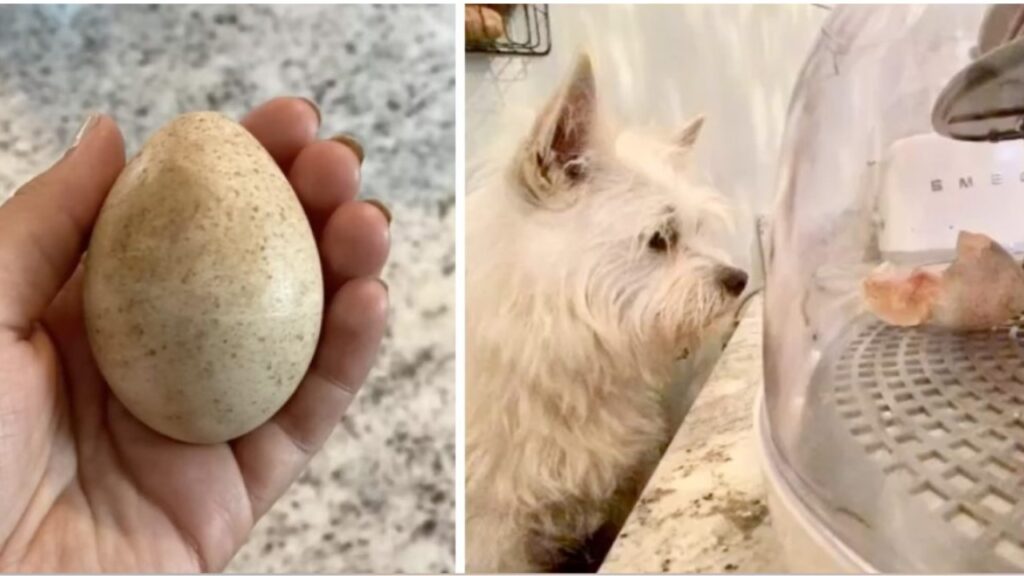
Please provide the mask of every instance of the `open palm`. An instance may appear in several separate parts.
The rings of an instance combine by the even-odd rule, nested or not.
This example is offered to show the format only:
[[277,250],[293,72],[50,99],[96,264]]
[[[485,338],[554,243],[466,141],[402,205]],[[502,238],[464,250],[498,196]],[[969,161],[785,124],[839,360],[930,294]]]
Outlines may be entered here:
[[259,139],[289,177],[314,229],[323,262],[327,301],[321,338],[311,368],[294,396],[269,422],[234,442],[203,446],[180,443],[154,432],[132,417],[109,391],[92,356],[83,328],[81,257],[100,205],[125,163],[123,141],[113,119],[96,116],[78,144],[53,167],[29,183],[0,208],[0,569],[22,571],[202,571],[222,569],[245,541],[256,520],[279,498],[330,434],[370,368],[384,330],[387,310],[387,288],[377,279],[389,250],[388,215],[372,203],[357,201],[360,154],[338,141],[316,139],[319,122],[317,110],[301,99],[274,99],[250,113],[242,122]]

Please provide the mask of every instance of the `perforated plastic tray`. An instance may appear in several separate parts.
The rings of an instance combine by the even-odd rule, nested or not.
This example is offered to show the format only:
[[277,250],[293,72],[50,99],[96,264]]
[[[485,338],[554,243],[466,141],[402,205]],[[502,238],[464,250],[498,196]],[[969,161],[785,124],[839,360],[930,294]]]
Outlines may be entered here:
[[1024,323],[1020,320],[995,330],[965,334],[930,328],[897,328],[862,315],[821,356],[806,396],[795,400],[809,405],[794,455],[797,466],[786,468],[794,490],[831,535],[882,571],[1024,571]]
[[1020,324],[993,331],[962,334],[932,329],[904,329],[869,321],[859,330],[836,363],[832,378],[835,405],[848,430],[870,459],[887,475],[904,479],[910,497],[920,500],[933,515],[974,546],[990,551],[1017,568],[1024,568],[1024,333]]

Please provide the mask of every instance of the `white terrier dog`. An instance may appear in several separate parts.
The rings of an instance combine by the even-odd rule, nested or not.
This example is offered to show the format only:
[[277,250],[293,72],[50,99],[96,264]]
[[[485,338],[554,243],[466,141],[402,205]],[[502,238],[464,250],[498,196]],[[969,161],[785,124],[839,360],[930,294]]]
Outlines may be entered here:
[[606,526],[616,533],[669,439],[662,399],[675,360],[694,348],[707,327],[735,310],[737,298],[746,286],[747,274],[730,266],[702,240],[709,225],[729,220],[725,201],[714,191],[697,185],[689,175],[687,158],[700,130],[701,118],[689,124],[673,142],[662,143],[604,126],[596,112],[595,86],[589,59],[583,56],[564,87],[537,118],[529,137],[512,160],[470,186],[467,213],[467,569],[471,572],[521,572],[561,570]]

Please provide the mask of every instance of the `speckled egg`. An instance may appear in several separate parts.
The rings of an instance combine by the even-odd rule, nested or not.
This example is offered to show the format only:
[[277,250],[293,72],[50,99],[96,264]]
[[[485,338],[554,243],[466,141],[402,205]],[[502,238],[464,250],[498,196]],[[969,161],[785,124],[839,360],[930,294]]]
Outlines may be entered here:
[[85,262],[84,311],[88,338],[99,367],[116,397],[144,424],[172,438],[193,443],[221,442],[241,436],[268,420],[292,395],[309,366],[319,337],[323,308],[323,281],[318,253],[310,225],[287,179],[263,146],[242,126],[217,113],[201,112],[181,115],[157,132],[128,164],[107,197],[93,231]]

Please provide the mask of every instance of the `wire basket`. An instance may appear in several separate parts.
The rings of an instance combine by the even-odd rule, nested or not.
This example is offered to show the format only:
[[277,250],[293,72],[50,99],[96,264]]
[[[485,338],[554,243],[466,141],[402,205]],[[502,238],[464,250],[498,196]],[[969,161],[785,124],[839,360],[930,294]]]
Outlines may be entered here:
[[[466,40],[466,52],[505,55],[542,56],[550,53],[551,45],[549,10],[547,4],[518,4],[514,5],[504,5],[503,21],[504,33],[500,38],[486,41]],[[479,5],[467,5],[466,10],[480,10],[484,7]]]

